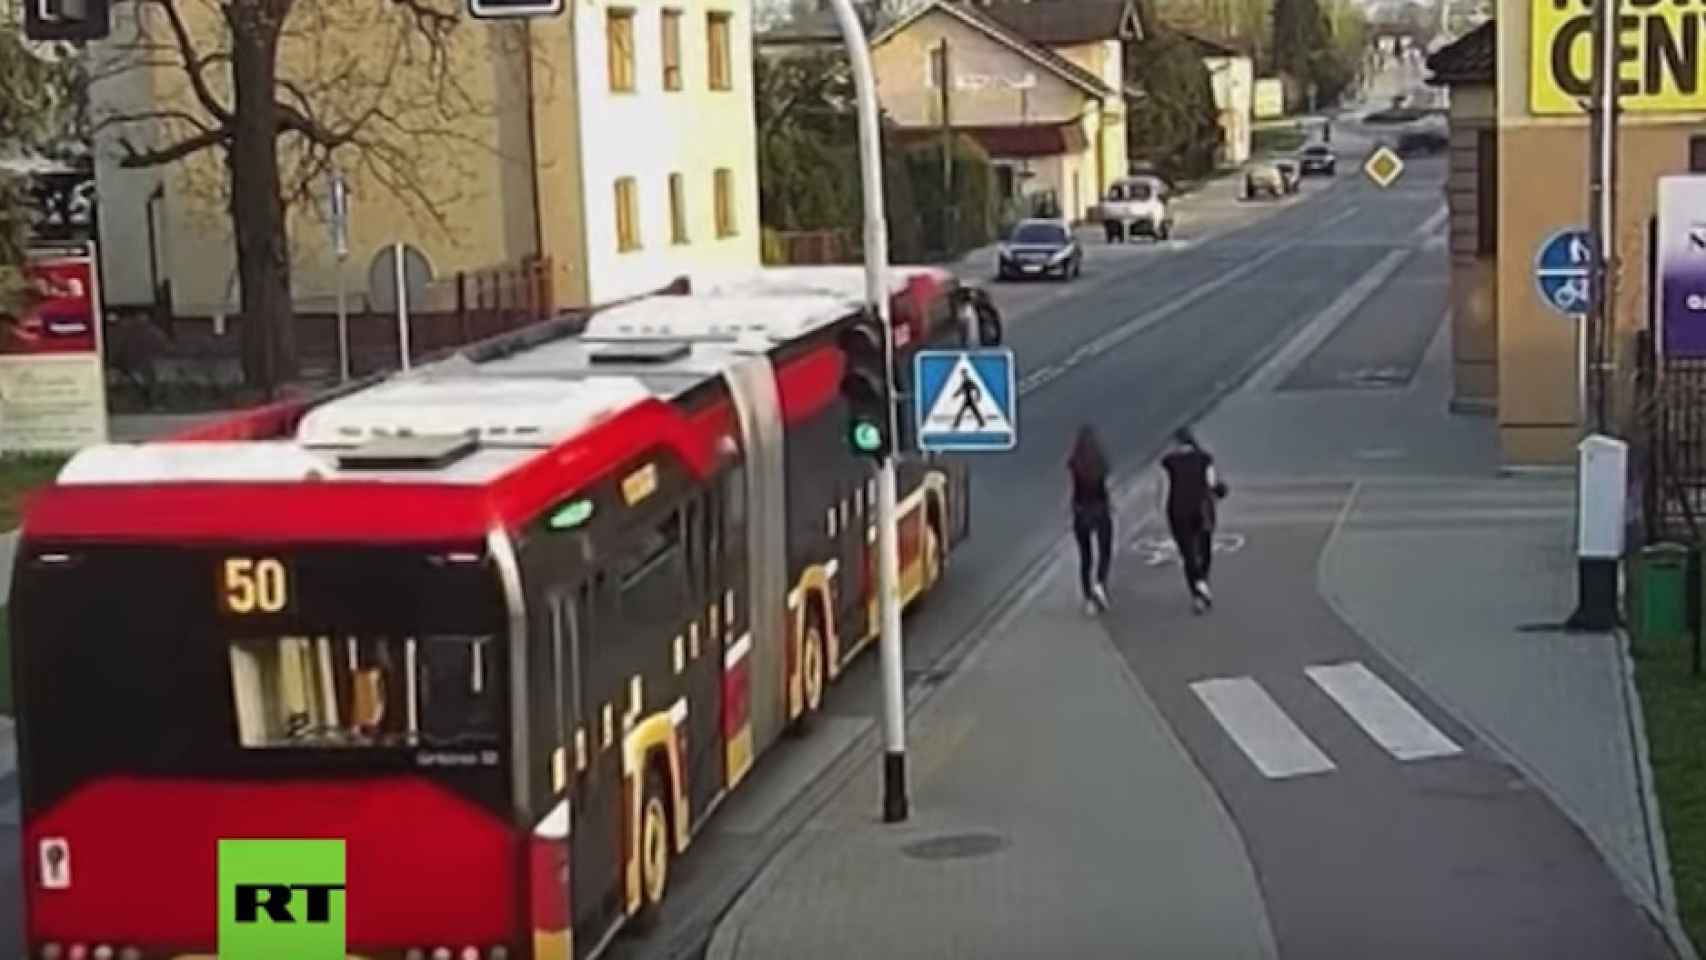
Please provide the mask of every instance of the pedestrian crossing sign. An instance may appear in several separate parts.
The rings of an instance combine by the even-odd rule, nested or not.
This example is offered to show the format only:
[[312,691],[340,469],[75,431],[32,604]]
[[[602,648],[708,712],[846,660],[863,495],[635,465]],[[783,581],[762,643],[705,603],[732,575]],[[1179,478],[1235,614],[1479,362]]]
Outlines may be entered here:
[[1017,394],[1013,353],[1006,349],[920,351],[915,356],[914,394],[918,445],[921,450],[939,452],[1011,451],[1017,445]]

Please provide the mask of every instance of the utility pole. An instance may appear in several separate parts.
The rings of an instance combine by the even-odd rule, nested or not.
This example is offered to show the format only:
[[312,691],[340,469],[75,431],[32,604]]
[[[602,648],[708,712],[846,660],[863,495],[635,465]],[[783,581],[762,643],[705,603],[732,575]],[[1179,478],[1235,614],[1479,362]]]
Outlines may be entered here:
[[[896,397],[894,370],[894,335],[887,283],[888,243],[885,218],[876,86],[865,31],[851,0],[831,0],[848,55],[855,90],[864,206],[864,236],[867,296],[882,331],[888,393],[889,437],[898,439],[898,412],[892,398]],[[884,822],[905,822],[910,812],[906,781],[906,748],[899,581],[896,474],[893,448],[879,461],[877,514],[880,665],[883,683],[883,719],[884,753],[882,802]]]
[[[1581,331],[1584,388],[1591,405],[1593,432],[1604,434],[1607,429],[1606,369],[1616,313],[1614,286],[1618,267],[1616,220],[1619,90],[1617,20],[1620,12],[1618,0],[1603,0],[1595,6],[1594,39],[1595,69],[1593,73],[1590,148],[1590,234],[1593,242],[1589,311]],[[1585,427],[1589,409],[1581,410]]]
[[957,222],[950,227],[950,219],[958,208],[953,202],[953,141],[950,111],[951,98],[950,79],[952,75],[949,62],[950,51],[948,38],[944,37],[941,41],[939,51],[939,72],[943,193],[942,215],[942,249],[950,252],[957,249]]

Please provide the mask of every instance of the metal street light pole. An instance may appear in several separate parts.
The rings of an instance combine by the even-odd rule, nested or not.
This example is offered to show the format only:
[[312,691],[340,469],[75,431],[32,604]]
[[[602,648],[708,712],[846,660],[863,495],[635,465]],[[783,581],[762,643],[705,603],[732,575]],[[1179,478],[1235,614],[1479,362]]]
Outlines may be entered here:
[[[882,807],[884,821],[892,823],[907,820],[909,807],[905,767],[905,726],[899,583],[896,474],[893,451],[880,461],[877,472],[878,488],[877,520],[881,671],[883,679],[883,714],[884,754]],[[831,0],[848,56],[856,95],[859,144],[864,207],[864,237],[867,297],[878,318],[883,332],[886,375],[891,399],[895,394],[894,341],[887,280],[888,242],[885,217],[876,89],[865,32],[851,0]],[[889,409],[890,442],[898,440],[898,415],[892,402]]]

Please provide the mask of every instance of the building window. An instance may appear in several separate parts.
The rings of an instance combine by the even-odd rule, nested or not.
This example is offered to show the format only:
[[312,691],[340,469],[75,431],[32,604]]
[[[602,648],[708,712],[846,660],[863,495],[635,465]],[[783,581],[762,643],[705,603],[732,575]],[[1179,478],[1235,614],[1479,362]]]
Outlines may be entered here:
[[945,59],[946,51],[944,47],[939,45],[930,49],[927,56],[927,64],[926,87],[934,89],[940,87],[945,71]]
[[736,235],[736,225],[734,216],[732,171],[725,168],[719,168],[714,173],[715,216],[717,235],[721,237],[730,237]]
[[671,173],[668,180],[671,222],[671,241],[676,244],[684,244],[689,242],[687,223],[684,180],[683,175],[678,173]]
[[730,48],[731,14],[714,12],[708,14],[707,27],[708,56],[707,63],[709,88],[715,90],[730,90],[732,85]]
[[641,245],[639,226],[637,190],[635,180],[629,176],[615,180],[615,198],[618,251],[625,252],[639,249]]
[[1689,172],[1694,173],[1706,173],[1706,135],[1690,136],[1689,147]]
[[1498,195],[1498,176],[1497,131],[1484,130],[1477,133],[1477,197],[1476,201],[1477,231],[1477,254],[1482,257],[1497,257]]
[[663,59],[663,80],[664,90],[677,91],[682,89],[680,10],[662,10],[661,21],[661,43]]
[[630,10],[611,9],[607,14],[607,53],[610,90],[617,92],[632,92],[635,88],[634,45],[634,13]]

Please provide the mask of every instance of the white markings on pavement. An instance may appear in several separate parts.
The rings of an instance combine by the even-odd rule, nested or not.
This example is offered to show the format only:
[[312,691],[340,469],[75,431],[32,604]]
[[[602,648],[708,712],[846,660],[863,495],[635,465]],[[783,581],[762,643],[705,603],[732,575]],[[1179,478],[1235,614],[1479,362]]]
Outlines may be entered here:
[[1249,677],[1208,679],[1191,684],[1191,688],[1231,738],[1267,778],[1278,779],[1329,772],[1336,766],[1280,708],[1257,682]]
[[1021,398],[1064,375],[1077,365],[1093,359],[1242,278],[1263,265],[1292,249],[1284,245],[1278,245],[1243,264],[1224,273],[1214,280],[1196,287],[1153,310],[1135,317],[1081,346],[1061,361],[1029,371],[1019,380],[1018,388]]
[[1411,250],[1392,250],[1314,318],[1249,380],[1245,388],[1246,392],[1255,393],[1271,391],[1294,369],[1347,320],[1386,282],[1411,255]]
[[1417,243],[1425,240],[1440,230],[1447,220],[1449,213],[1449,207],[1442,206],[1414,232],[1413,239]]
[[1399,760],[1413,760],[1461,754],[1461,748],[1442,733],[1401,696],[1362,663],[1349,662],[1335,665],[1309,667],[1304,671],[1323,691],[1340,705],[1363,730],[1383,748]]

